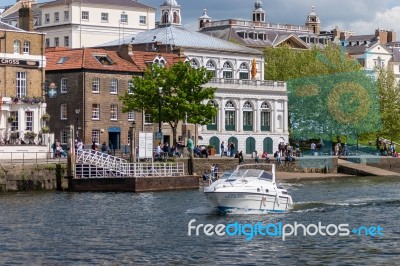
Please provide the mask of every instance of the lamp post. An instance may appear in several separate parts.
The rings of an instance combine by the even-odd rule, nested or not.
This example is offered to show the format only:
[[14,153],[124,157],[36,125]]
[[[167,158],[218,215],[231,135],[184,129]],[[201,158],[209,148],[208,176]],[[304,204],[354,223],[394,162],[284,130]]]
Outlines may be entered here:
[[163,94],[162,91],[162,87],[160,87],[158,88],[159,96],[159,136],[161,139],[162,135],[162,124],[161,117],[162,101]]
[[135,126],[136,122],[134,121],[132,121],[132,123],[130,127],[129,126],[129,131],[130,149],[130,161],[131,163],[136,162],[136,153],[135,136]]
[[76,139],[78,139],[79,135],[79,116],[80,110],[78,107],[76,110],[75,108],[76,118]]

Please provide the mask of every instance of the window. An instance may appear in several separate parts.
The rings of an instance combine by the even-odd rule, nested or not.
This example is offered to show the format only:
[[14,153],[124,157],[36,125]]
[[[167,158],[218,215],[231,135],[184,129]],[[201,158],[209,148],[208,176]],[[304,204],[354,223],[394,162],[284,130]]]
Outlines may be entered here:
[[27,86],[26,77],[26,72],[17,72],[16,75],[16,96],[19,98],[25,97],[27,93],[27,89],[26,84]]
[[179,13],[178,12],[174,12],[173,15],[173,23],[177,23],[176,24],[180,23],[179,17]]
[[67,118],[67,104],[61,104],[60,107],[60,119],[62,120],[66,120]]
[[45,43],[46,48],[50,47],[50,39],[48,38],[46,38]]
[[64,11],[64,21],[68,21],[69,19],[69,11]]
[[228,131],[234,131],[235,129],[235,109],[234,105],[232,101],[227,101],[226,105],[225,106],[225,130]]
[[107,55],[97,55],[93,56],[97,59],[97,61],[103,65],[113,65],[114,63],[112,59]]
[[18,122],[19,118],[18,115],[18,111],[11,111],[10,114],[10,116],[14,117],[14,119],[12,123],[11,124],[11,131],[17,131],[19,130],[18,126]]
[[25,54],[29,54],[30,52],[30,42],[28,41],[24,41],[23,52]]
[[98,104],[93,104],[92,107],[92,120],[99,120],[100,118],[100,105]]
[[61,94],[62,93],[67,93],[67,78],[61,78],[60,85]]
[[[213,116],[215,117],[212,117],[211,121],[207,126],[207,130],[217,130],[217,116]],[[208,105],[210,105],[216,107],[217,107],[217,104],[212,100],[211,99],[208,103]]]
[[146,24],[147,17],[145,16],[139,16],[139,23],[142,24]]
[[192,68],[197,68],[195,69],[199,68],[199,64],[197,60],[196,59],[192,59],[190,62]]
[[89,20],[89,12],[87,11],[82,11],[82,17],[81,15],[82,20]]
[[116,79],[112,79],[110,83],[110,93],[113,94],[117,94],[118,92],[118,80]]
[[100,78],[93,78],[92,83],[92,92],[95,93],[100,93]]
[[108,22],[108,15],[110,14],[106,13],[101,13],[101,22]]
[[20,54],[20,41],[16,40],[15,39],[13,49],[15,54]]
[[223,78],[233,78],[233,69],[231,63],[227,61],[223,65]]
[[69,47],[70,43],[69,45],[69,36],[64,36],[64,47]]
[[207,71],[211,72],[213,75],[213,77],[216,77],[216,66],[214,62],[215,61],[209,60],[206,64]]
[[61,130],[60,136],[60,140],[61,144],[66,144],[68,143],[68,139],[69,131],[70,130],[65,129]]
[[270,131],[270,121],[271,115],[269,106],[265,101],[261,106],[261,131]]
[[117,120],[118,118],[118,105],[114,104],[113,103],[110,107],[110,120]]
[[92,141],[94,141],[96,143],[100,143],[100,130],[96,129],[93,129],[92,132]]
[[149,114],[145,113],[144,120],[145,120],[145,124],[149,124],[153,123],[153,118],[151,114]]
[[134,111],[130,111],[129,113],[128,111],[128,121],[135,121],[135,112]]
[[133,94],[134,85],[132,81],[130,81],[132,80],[128,81],[128,92],[129,94]]
[[59,47],[59,37],[55,37],[54,40],[54,47]]
[[243,130],[246,131],[252,131],[253,129],[253,113],[252,106],[250,102],[246,101],[244,105],[243,106]]
[[46,14],[45,15],[45,24],[49,24],[50,20],[50,14],[48,13]]
[[31,131],[33,131],[33,112],[31,111],[26,111],[25,114],[26,126],[26,130]]
[[68,58],[70,57],[63,56],[65,57],[61,57],[57,63],[58,64],[63,64],[70,59]]
[[128,15],[124,13],[121,14],[121,18],[120,22],[123,23],[127,23],[128,21]]
[[247,64],[246,63],[242,63],[239,68],[239,79],[249,79],[249,69]]
[[169,16],[168,12],[165,11],[162,16],[162,23],[164,24],[169,22]]
[[54,22],[57,23],[59,22],[59,12],[55,12],[54,15]]

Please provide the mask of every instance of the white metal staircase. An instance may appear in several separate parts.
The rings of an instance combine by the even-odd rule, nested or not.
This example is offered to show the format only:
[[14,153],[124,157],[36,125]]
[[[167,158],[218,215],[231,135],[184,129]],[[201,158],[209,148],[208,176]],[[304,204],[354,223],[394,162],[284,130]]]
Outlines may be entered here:
[[121,158],[104,153],[89,149],[77,151],[76,158],[75,172],[77,177],[83,178],[100,177],[133,177],[167,176],[179,176],[184,175],[184,164],[182,163],[165,162],[161,163],[130,163],[126,160]]

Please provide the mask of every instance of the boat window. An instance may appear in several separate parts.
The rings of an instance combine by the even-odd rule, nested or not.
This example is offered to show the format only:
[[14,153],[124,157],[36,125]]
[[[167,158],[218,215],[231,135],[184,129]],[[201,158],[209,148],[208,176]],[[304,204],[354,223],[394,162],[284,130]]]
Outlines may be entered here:
[[272,181],[272,176],[273,178],[272,174],[264,171],[263,172],[260,177],[260,178],[265,179]]

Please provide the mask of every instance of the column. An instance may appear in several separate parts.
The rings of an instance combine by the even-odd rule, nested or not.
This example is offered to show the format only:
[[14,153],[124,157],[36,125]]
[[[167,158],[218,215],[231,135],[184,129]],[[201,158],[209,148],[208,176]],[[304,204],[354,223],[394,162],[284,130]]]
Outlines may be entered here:
[[261,132],[261,119],[260,102],[258,101],[256,101],[256,107],[254,113],[254,123],[256,123],[255,128],[254,126],[254,131],[257,132]]
[[243,129],[243,104],[242,100],[238,100],[238,104],[239,106],[235,108],[236,112],[236,122],[237,120],[236,127],[236,132],[241,132]]
[[222,98],[221,100],[218,109],[219,114],[218,117],[218,132],[225,132],[225,102]]
[[282,120],[283,124],[283,129],[284,133],[288,133],[288,122],[289,124],[288,118],[289,120],[288,115],[288,103],[286,99],[284,102],[284,109],[283,122]]

